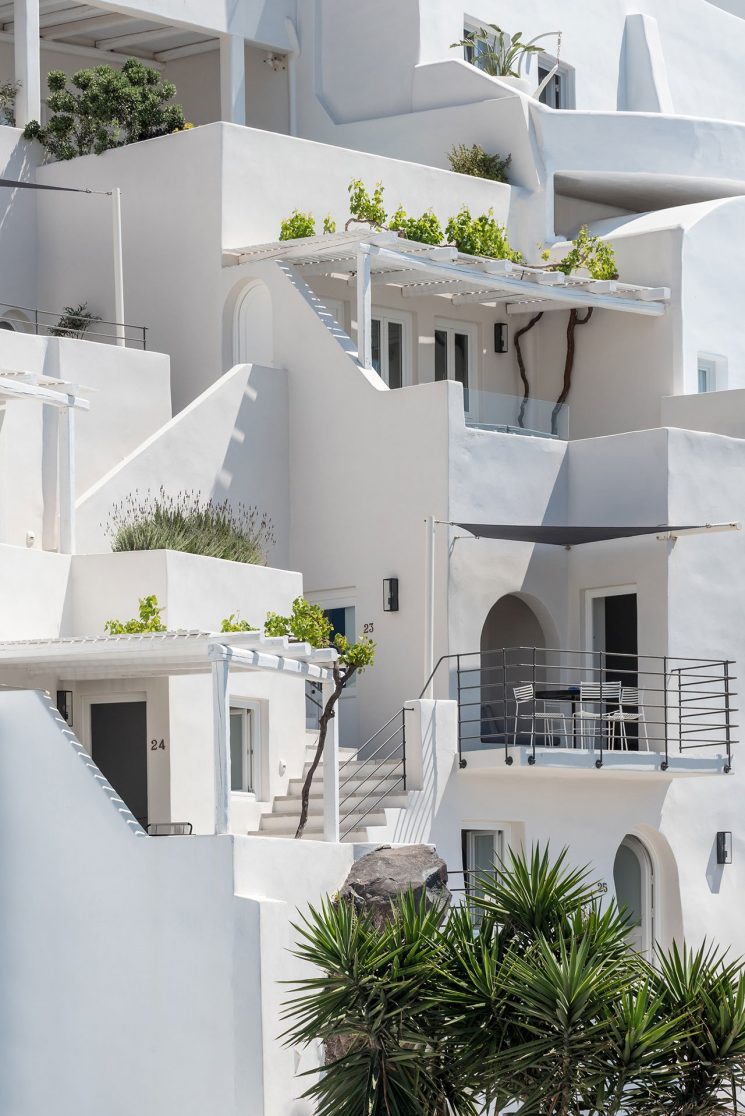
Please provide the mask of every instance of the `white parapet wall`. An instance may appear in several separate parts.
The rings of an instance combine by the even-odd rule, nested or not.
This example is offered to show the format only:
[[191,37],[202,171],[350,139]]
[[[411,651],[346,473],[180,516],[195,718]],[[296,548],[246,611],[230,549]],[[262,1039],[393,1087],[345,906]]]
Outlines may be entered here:
[[286,993],[275,982],[301,973],[288,952],[296,910],[339,888],[351,864],[352,847],[234,838],[148,838],[140,831],[42,694],[8,690],[0,695],[0,784],[5,789],[0,828],[6,868],[0,877],[0,901],[5,911],[2,953],[7,1034],[0,1059],[0,1110],[10,1113],[54,1112],[60,1116],[92,1116],[103,1111],[200,1116],[217,1110],[225,1116],[295,1116],[311,1109],[294,1101],[305,1086],[294,1078],[295,1054],[278,1045],[279,1003]]

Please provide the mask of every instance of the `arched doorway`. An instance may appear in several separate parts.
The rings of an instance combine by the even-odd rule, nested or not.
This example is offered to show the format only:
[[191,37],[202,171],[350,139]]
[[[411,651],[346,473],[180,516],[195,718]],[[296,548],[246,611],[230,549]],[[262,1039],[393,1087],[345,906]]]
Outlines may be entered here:
[[233,359],[234,364],[249,363],[270,366],[274,364],[274,342],[273,311],[270,291],[263,282],[254,281],[239,292],[235,305]]
[[516,734],[514,688],[532,680],[536,669],[543,675],[545,667],[547,641],[543,624],[534,610],[524,597],[509,593],[499,599],[491,608],[484,622],[480,640],[480,672],[472,681],[479,700],[471,705],[471,716],[481,719],[479,738],[481,745],[486,747],[521,742],[520,725]]
[[625,909],[631,920],[628,932],[629,946],[651,960],[654,950],[655,934],[655,894],[653,861],[647,848],[639,838],[627,833],[616,854],[613,871],[616,899],[620,909]]

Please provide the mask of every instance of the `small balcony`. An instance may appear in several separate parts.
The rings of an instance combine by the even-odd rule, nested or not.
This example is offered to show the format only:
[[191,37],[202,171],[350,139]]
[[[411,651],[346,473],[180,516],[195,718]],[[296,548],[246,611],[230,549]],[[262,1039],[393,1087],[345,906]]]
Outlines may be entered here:
[[673,776],[730,773],[737,730],[737,718],[734,667],[732,661],[560,650],[531,647],[516,647],[453,656],[457,691],[460,766],[493,764],[496,752],[507,767],[560,769],[568,773],[583,771],[611,771],[639,774],[661,772]]
[[464,388],[464,406],[466,427],[474,429],[562,440],[569,440],[569,407],[565,404],[558,404],[543,400],[499,393],[487,390]]

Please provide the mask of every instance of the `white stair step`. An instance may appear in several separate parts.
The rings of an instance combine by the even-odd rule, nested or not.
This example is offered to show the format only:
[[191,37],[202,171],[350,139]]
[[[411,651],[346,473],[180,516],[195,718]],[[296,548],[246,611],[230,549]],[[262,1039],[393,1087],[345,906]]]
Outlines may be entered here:
[[[297,817],[273,814],[262,816],[260,828],[261,833],[276,835],[294,835],[297,825]],[[385,826],[386,822],[385,814],[381,811],[376,811],[363,818],[352,816],[342,821],[342,829],[347,828],[350,824],[354,826],[356,831],[359,827],[376,826]],[[309,816],[305,829],[306,833],[323,834],[324,820],[322,814]]]
[[[360,808],[364,811],[369,805],[376,803],[379,808],[404,808],[408,802],[408,797],[405,793],[385,795],[382,802],[376,802],[381,795],[376,793],[366,800],[364,795],[357,795],[343,801],[343,811],[354,810]],[[290,795],[275,797],[273,805],[273,814],[298,817],[301,807],[301,796]],[[312,795],[309,799],[309,815],[323,814],[323,795]]]
[[[341,790],[341,796],[345,797],[354,792],[359,792],[362,787],[368,790],[376,789],[379,794],[403,791],[402,775],[385,777],[381,775],[372,779],[361,778],[345,780]],[[288,784],[287,797],[299,797],[303,791],[304,779],[291,779]],[[313,778],[311,785],[311,797],[322,795],[323,791],[323,780],[322,775]]]

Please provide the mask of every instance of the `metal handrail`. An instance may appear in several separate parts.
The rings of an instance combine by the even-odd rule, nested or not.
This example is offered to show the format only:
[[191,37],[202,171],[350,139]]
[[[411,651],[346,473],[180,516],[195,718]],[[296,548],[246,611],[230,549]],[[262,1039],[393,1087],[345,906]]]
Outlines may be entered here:
[[[340,823],[354,817],[354,822],[340,833],[341,839],[363,823],[399,785],[405,790],[407,781],[406,754],[406,713],[408,709],[404,707],[396,713],[362,745],[356,754],[339,765],[339,801]],[[359,760],[359,752],[374,742],[395,723],[399,722],[393,732],[387,735],[371,754]],[[381,753],[400,735],[400,753],[398,757],[387,750],[381,758]],[[383,785],[392,782],[362,813],[362,809]],[[380,778],[373,782],[385,764],[392,764]],[[342,794],[343,789],[354,780],[358,785],[350,788],[347,794]],[[352,798],[361,798],[355,806],[349,805]],[[346,768],[350,772],[345,779],[341,777]],[[370,764],[376,764],[371,770],[366,770]]]
[[[74,339],[83,339],[100,338],[112,340],[122,340],[121,334],[101,332],[96,326],[110,326],[116,329],[133,331],[137,336],[131,337],[124,333],[123,340],[141,344],[143,350],[147,350],[147,338],[148,326],[98,319],[93,320],[85,330],[82,337],[77,337],[79,331],[72,328],[68,329],[58,327],[56,323],[65,315],[60,312],[42,310],[36,307],[27,307],[14,304],[0,303],[5,308],[3,320],[20,327],[28,327],[28,329],[18,328],[17,332],[28,332],[32,330],[35,335],[68,336]],[[8,316],[7,311],[17,310],[34,316],[32,321]],[[40,321],[40,318],[55,319],[51,322]],[[52,330],[58,331],[52,334]]]

